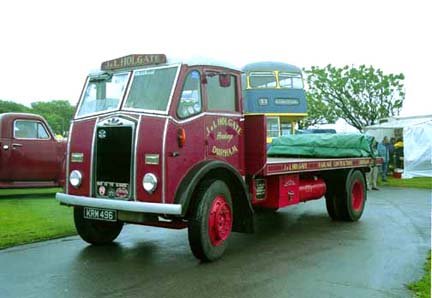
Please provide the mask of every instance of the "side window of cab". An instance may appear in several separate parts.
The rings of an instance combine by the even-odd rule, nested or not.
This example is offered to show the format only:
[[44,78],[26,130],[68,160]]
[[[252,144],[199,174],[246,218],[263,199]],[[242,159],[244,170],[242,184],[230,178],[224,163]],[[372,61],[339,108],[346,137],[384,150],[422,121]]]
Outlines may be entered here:
[[50,137],[46,129],[42,123],[38,121],[26,120],[15,120],[14,125],[14,138],[19,139],[40,139],[44,140],[50,139]]
[[236,78],[234,75],[215,72],[206,72],[207,87],[207,91],[208,111],[221,112],[238,112],[237,100],[236,89]]
[[183,119],[197,114],[202,111],[201,85],[201,77],[199,71],[193,70],[189,72],[185,80],[181,94],[177,110],[177,114],[179,118]]

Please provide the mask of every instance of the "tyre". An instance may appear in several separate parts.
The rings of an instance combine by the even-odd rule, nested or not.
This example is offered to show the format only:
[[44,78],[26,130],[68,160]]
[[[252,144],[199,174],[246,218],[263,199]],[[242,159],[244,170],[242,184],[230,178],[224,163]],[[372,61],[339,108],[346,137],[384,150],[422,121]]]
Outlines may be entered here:
[[340,220],[342,219],[341,216],[338,211],[336,203],[337,203],[337,193],[332,189],[328,189],[325,195],[326,207],[328,215],[334,220]]
[[356,170],[349,176],[346,182],[346,197],[344,201],[346,210],[344,220],[351,221],[355,221],[359,220],[363,213],[366,201],[366,185],[364,176],[361,171]]
[[325,195],[326,207],[329,216],[334,220],[338,221],[344,219],[343,208],[341,202],[343,199],[344,188],[346,176],[340,173],[337,175],[333,175],[330,179],[326,180],[326,184],[327,190]]
[[83,216],[83,207],[74,207],[74,221],[76,229],[81,238],[85,241],[91,244],[98,245],[102,245],[110,243],[115,240],[120,233],[123,226],[123,222],[110,222],[94,220],[86,219]]
[[329,182],[328,189],[325,196],[326,200],[326,206],[328,214],[333,220],[356,221],[361,217],[365,206],[366,196],[366,186],[364,176],[361,171],[356,170],[347,175],[340,175],[335,179],[333,179]]
[[228,187],[223,181],[217,180],[205,181],[197,188],[195,199],[191,217],[189,221],[188,231],[188,235],[190,247],[195,257],[205,262],[214,261],[222,256],[227,246],[227,242],[232,230],[233,218],[231,194]]

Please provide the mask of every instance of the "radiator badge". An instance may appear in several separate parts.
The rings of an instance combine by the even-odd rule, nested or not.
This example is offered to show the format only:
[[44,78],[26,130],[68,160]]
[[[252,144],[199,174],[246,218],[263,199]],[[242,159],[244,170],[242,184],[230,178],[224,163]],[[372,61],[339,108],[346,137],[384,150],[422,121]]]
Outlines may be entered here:
[[128,192],[127,188],[120,187],[116,189],[116,197],[120,198],[124,198],[128,197]]
[[105,196],[106,192],[106,190],[105,186],[101,185],[103,186],[101,186],[98,188],[98,192],[100,196]]
[[98,132],[98,138],[102,139],[106,138],[107,134],[106,130],[102,129],[101,128]]

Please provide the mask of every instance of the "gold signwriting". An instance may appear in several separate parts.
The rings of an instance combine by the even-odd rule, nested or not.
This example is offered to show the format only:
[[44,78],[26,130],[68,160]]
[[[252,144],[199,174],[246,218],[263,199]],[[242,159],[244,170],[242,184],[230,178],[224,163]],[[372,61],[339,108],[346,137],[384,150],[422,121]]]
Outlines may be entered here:
[[332,166],[332,162],[330,161],[322,161],[324,162],[319,162],[319,168],[331,168]]
[[236,145],[235,145],[230,148],[226,149],[219,148],[215,146],[212,147],[212,153],[218,156],[223,157],[228,157],[232,156],[237,153],[238,153],[238,149]]
[[166,56],[163,54],[148,54],[144,55],[131,55],[111,60],[103,62],[101,66],[101,70],[108,70],[121,69],[131,67],[143,66],[148,65],[155,65],[159,64],[166,63]]
[[353,161],[351,160],[337,160],[339,161],[334,161],[333,163],[334,167],[342,167],[353,166]]
[[[230,143],[236,135],[240,135],[242,130],[238,122],[235,120],[225,117],[221,117],[215,120],[214,120],[206,126],[206,133],[209,140],[213,140],[218,143],[211,145],[211,153],[217,156],[222,157],[230,157],[238,153],[239,150],[236,144],[227,147],[226,145]],[[224,144],[226,146],[220,146]]]
[[302,163],[297,163],[285,164],[283,170],[286,171],[293,171],[304,170],[308,169],[308,163],[304,162]]
[[328,169],[343,168],[362,167],[367,166],[371,164],[371,158],[363,158],[365,159],[347,160],[339,160],[321,161],[299,162],[293,162],[284,164],[284,163],[272,165],[269,166],[269,172],[277,172],[281,171],[285,172],[294,171],[292,172],[301,171],[305,171],[303,170],[312,171],[318,169]]

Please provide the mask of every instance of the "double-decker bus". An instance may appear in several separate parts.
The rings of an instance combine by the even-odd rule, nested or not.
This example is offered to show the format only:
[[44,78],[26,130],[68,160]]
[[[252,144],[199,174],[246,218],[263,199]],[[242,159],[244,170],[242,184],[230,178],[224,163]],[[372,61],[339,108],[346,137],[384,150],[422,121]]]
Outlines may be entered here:
[[271,143],[272,138],[290,134],[294,134],[297,122],[307,116],[307,105],[301,69],[293,65],[277,62],[258,62],[249,64],[242,68],[243,73],[243,88],[244,108],[246,114],[265,114],[267,122],[267,143]]

